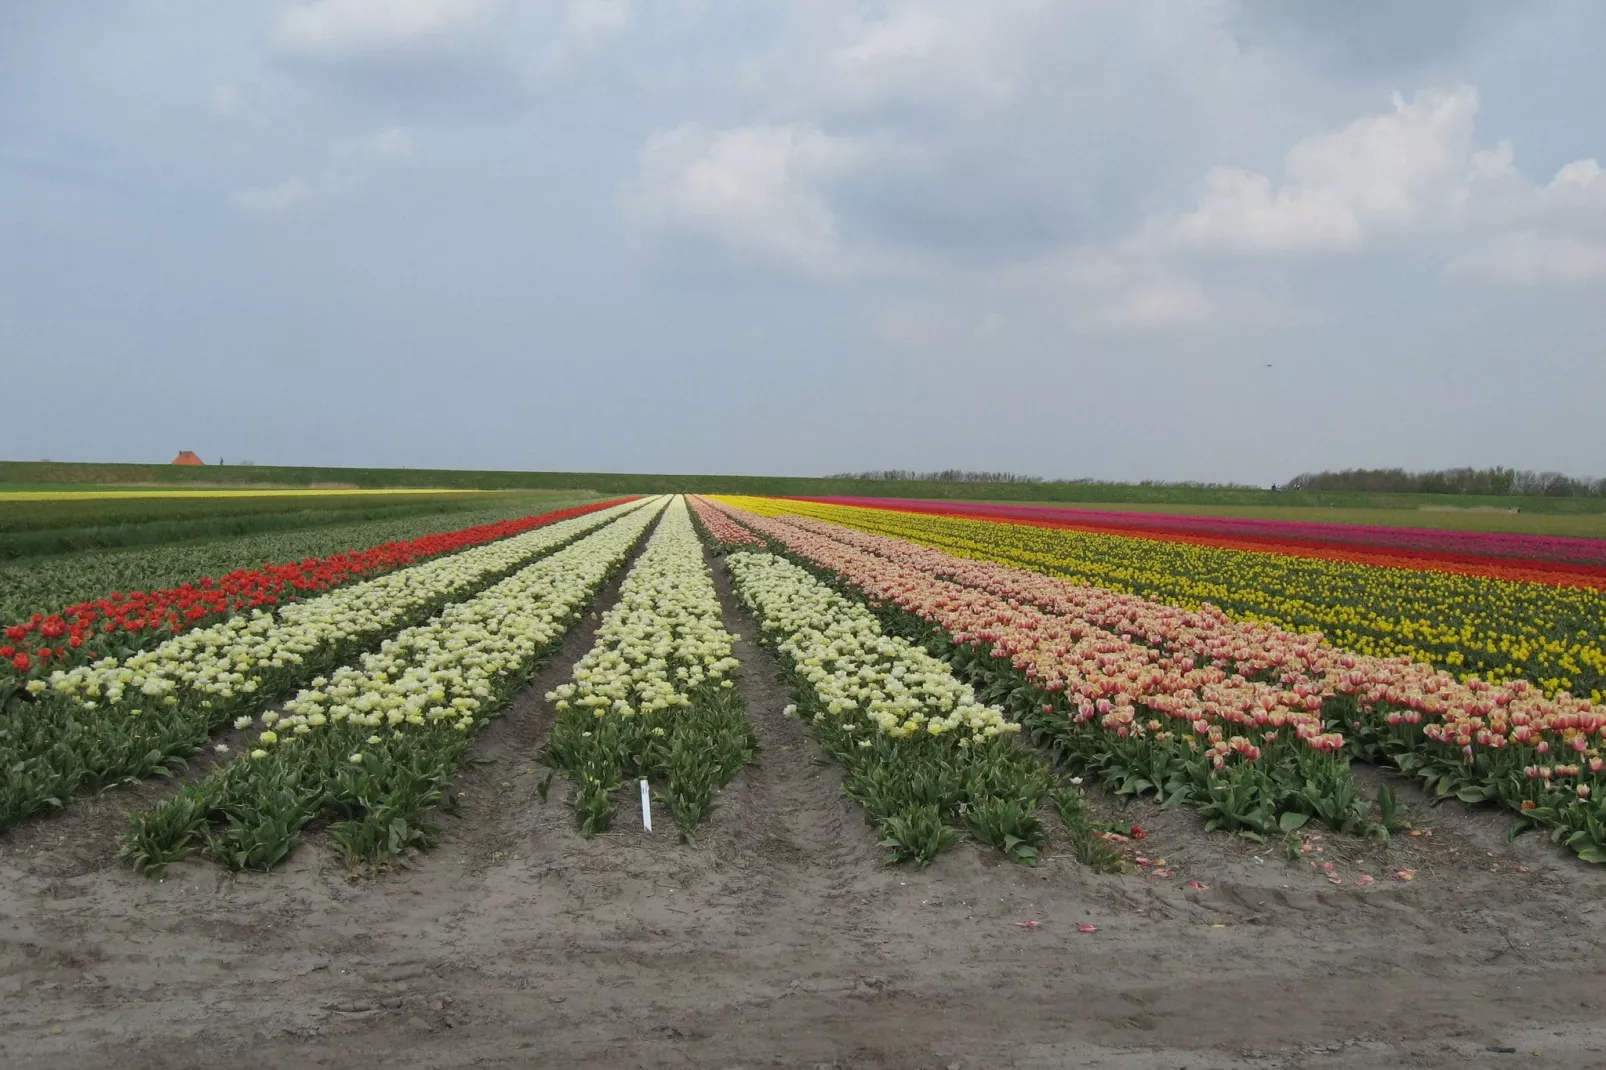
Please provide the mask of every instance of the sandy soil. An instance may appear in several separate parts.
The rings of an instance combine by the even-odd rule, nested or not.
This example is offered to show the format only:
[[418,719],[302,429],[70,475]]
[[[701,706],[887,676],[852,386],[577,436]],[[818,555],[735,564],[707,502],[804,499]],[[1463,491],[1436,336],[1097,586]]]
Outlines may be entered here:
[[[535,756],[552,718],[542,697],[590,644],[592,619],[475,747],[484,760],[459,778],[461,809],[440,849],[374,876],[350,877],[315,835],[277,872],[233,877],[208,862],[175,866],[161,883],[137,876],[112,860],[124,809],[164,787],[126,787],[0,838],[0,1067],[578,1066],[582,1067],[956,1067],[1311,1068],[1421,1066],[1601,1067],[1606,1064],[1606,873],[1565,858],[1540,839],[1505,844],[1501,817],[1417,802],[1412,814],[1424,835],[1380,847],[1335,839],[1291,863],[1281,850],[1201,830],[1195,817],[1135,804],[1119,817],[1149,833],[1128,849],[1150,863],[1127,876],[1094,877],[1062,848],[1030,870],[966,844],[926,871],[885,868],[865,822],[797,723],[778,715],[787,700],[769,656],[744,642],[740,675],[765,751],[731,786],[694,846],[629,822],[589,842],[575,832],[561,780],[543,805]],[[754,624],[737,613],[720,576],[731,626],[751,638]]]

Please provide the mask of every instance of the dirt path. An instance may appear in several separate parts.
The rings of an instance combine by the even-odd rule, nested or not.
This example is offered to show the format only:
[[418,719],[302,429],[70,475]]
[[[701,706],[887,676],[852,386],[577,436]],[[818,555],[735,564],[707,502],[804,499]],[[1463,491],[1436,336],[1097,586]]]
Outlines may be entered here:
[[[439,850],[374,878],[354,879],[314,840],[274,874],[231,877],[212,864],[184,863],[158,884],[128,872],[68,814],[35,825],[22,844],[0,840],[0,1064],[8,1067],[415,1066],[442,1067],[944,1067],[1325,1068],[1606,1065],[1606,874],[1560,856],[1539,839],[1504,844],[1499,817],[1417,803],[1413,816],[1434,835],[1378,847],[1323,842],[1342,887],[1306,859],[1201,830],[1193,815],[1136,806],[1121,816],[1147,829],[1145,873],[1096,878],[1063,852],[1028,871],[966,844],[926,871],[883,868],[869,829],[797,722],[779,716],[788,699],[774,665],[716,569],[763,752],[728,788],[693,846],[643,831],[626,810],[614,830],[589,842],[577,834],[560,780],[543,806],[535,756],[553,717],[542,697],[591,644],[592,616],[474,748],[486,760],[459,777],[460,810]],[[1414,869],[1411,883],[1390,879],[1389,867]]]

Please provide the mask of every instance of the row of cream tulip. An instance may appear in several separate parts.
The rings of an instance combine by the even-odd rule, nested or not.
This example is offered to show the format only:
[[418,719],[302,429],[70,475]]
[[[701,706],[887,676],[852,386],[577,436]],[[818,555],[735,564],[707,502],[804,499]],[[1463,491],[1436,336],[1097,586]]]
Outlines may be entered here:
[[731,654],[734,637],[723,628],[719,601],[684,499],[677,495],[635,566],[621,585],[618,603],[604,614],[593,647],[574,668],[573,679],[545,696],[561,711],[571,706],[591,711],[595,716],[648,714],[690,705],[690,693],[707,681],[719,682],[739,663]]
[[1020,729],[997,709],[977,702],[970,686],[956,679],[945,664],[901,637],[885,635],[871,610],[838,594],[800,567],[771,554],[741,552],[727,558],[739,595],[759,616],[764,631],[777,637],[777,649],[788,657],[820,698],[823,716],[863,721],[863,728],[899,740],[922,732],[934,736],[953,733],[961,746]]
[[547,693],[559,714],[541,760],[566,774],[575,787],[574,801],[580,829],[590,835],[611,825],[615,794],[622,783],[644,779],[658,784],[683,836],[689,837],[713,806],[713,797],[756,753],[756,737],[729,674],[739,663],[732,653],[736,636],[724,629],[719,599],[684,497],[677,497],[620,588],[619,601],[604,614],[593,646],[574,668],[572,680]]
[[518,572],[467,601],[452,605],[428,623],[404,630],[353,665],[335,670],[326,681],[299,692],[280,712],[263,713],[263,746],[283,741],[285,733],[305,735],[315,728],[348,720],[368,727],[394,730],[445,723],[458,730],[469,729],[497,682],[562,634],[577,608],[590,599],[599,583],[627,553],[661,510],[652,506],[635,511],[603,529]]
[[231,868],[269,868],[289,853],[305,823],[323,814],[343,819],[331,826],[330,836],[354,863],[433,844],[440,831],[425,815],[442,800],[474,730],[521,688],[661,512],[661,498],[517,572],[423,624],[407,628],[353,665],[343,667],[298,693],[282,710],[263,714],[251,749],[150,811],[134,814],[122,854],[152,874],[206,844],[212,854]]
[[152,650],[54,673],[48,688],[78,706],[173,704],[189,693],[222,702],[261,690],[278,670],[291,670],[326,651],[388,634],[407,621],[475,590],[489,580],[566,542],[641,508],[640,502],[582,516],[336,590],[322,596],[180,635]]
[[1019,862],[1032,863],[1046,836],[1036,814],[1043,800],[1054,795],[1055,775],[1033,750],[1016,744],[1020,727],[997,708],[978,701],[971,687],[955,677],[948,665],[902,637],[886,634],[870,608],[841,594],[797,564],[772,554],[736,551],[724,558],[738,594],[759,619],[765,639],[778,652],[803,716],[812,723],[814,739],[846,768],[844,791],[859,802],[889,851],[886,860],[927,864],[960,839],[960,827]]

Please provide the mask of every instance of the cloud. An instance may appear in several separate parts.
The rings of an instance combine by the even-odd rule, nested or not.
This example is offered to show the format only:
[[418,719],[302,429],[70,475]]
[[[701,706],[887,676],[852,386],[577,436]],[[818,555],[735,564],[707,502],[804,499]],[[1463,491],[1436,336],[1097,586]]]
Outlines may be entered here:
[[242,104],[242,96],[238,86],[232,83],[223,83],[214,86],[208,96],[208,110],[217,119],[227,119],[235,117],[240,111]]
[[1594,158],[1575,161],[1561,168],[1546,187],[1534,188],[1510,164],[1510,146],[1504,146],[1497,159],[1505,165],[1491,167],[1487,176],[1492,189],[1476,202],[1492,223],[1493,234],[1451,261],[1445,270],[1450,277],[1480,283],[1532,287],[1552,285],[1575,286],[1606,281],[1606,174]]
[[300,177],[292,177],[273,184],[247,187],[231,192],[229,200],[235,207],[250,214],[262,216],[283,216],[319,196],[320,192]]
[[627,196],[628,207],[639,220],[661,235],[699,240],[738,261],[759,264],[817,278],[846,278],[895,269],[898,259],[846,241],[829,199],[830,186],[864,165],[864,147],[806,124],[765,124],[713,130],[694,123],[653,134],[639,154],[639,176]]
[[287,8],[278,19],[272,34],[274,44],[285,52],[307,57],[328,59],[437,42],[482,22],[500,6],[499,0],[314,0]]
[[569,0],[566,12],[566,27],[569,37],[577,43],[593,45],[617,35],[629,27],[632,19],[632,10],[629,0]]
[[1021,7],[1002,14],[985,5],[934,2],[896,5],[889,9],[860,8],[839,23],[840,40],[827,48],[819,63],[818,84],[823,96],[838,106],[867,109],[916,104],[937,104],[970,108],[1006,102],[1014,92],[1016,78],[1025,72],[1010,62],[1019,52],[1000,39],[1021,25]]
[[1391,112],[1356,120],[1340,129],[1305,137],[1286,153],[1281,182],[1249,170],[1217,166],[1207,173],[1195,208],[1170,220],[1152,221],[1117,247],[1131,255],[1163,261],[1228,255],[1349,254],[1385,246],[1408,247],[1442,259],[1451,278],[1523,286],[1582,284],[1606,279],[1606,175],[1592,157],[1563,166],[1549,184],[1539,188],[1518,170],[1510,142],[1479,150],[1473,145],[1479,98],[1476,88],[1464,86],[1451,90],[1423,90],[1408,103],[1396,93]]
[[1227,166],[1210,170],[1196,208],[1174,221],[1166,236],[1178,245],[1194,250],[1240,252],[1352,251],[1361,248],[1373,235],[1420,224],[1463,199],[1478,94],[1469,86],[1452,91],[1421,91],[1409,104],[1396,94],[1391,113],[1359,119],[1343,129],[1306,138],[1289,150],[1284,159],[1284,180],[1276,186],[1266,175]]
[[414,141],[406,128],[392,127],[367,138],[337,145],[330,151],[322,167],[311,177],[299,173],[273,183],[248,186],[232,191],[229,202],[244,213],[261,217],[283,217],[317,203],[330,201],[357,193],[379,180],[386,172],[413,158]]
[[1250,46],[1268,44],[1290,48],[1319,59],[1325,66],[1367,73],[1410,70],[1460,56],[1509,22],[1552,6],[1550,0],[1345,0],[1339,3],[1278,0],[1237,0],[1233,26],[1241,38]]
[[397,127],[380,132],[369,142],[369,147],[375,155],[385,159],[398,160],[410,158],[413,153],[413,142],[408,130]]
[[1577,285],[1606,281],[1606,242],[1594,241],[1563,233],[1524,229],[1506,234],[1452,260],[1446,270],[1451,277],[1475,282],[1530,287],[1552,285]]

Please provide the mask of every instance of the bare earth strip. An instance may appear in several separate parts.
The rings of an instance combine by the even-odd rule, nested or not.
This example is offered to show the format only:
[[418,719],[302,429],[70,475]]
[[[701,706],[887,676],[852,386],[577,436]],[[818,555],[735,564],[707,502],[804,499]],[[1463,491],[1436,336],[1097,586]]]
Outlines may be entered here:
[[1131,809],[1152,833],[1143,847],[1178,870],[1175,878],[1092,876],[1062,848],[1033,871],[963,846],[926,871],[883,869],[869,829],[798,723],[778,715],[788,700],[774,664],[716,568],[727,625],[742,636],[738,676],[765,750],[727,789],[692,847],[626,819],[591,842],[577,835],[560,780],[543,806],[535,757],[554,716],[542,697],[591,645],[592,615],[475,748],[487,763],[459,777],[461,809],[439,850],[375,878],[353,879],[314,841],[277,873],[231,877],[211,864],[185,863],[155,884],[110,862],[110,825],[70,811],[0,845],[0,1065],[26,1067],[394,1066],[1036,1068],[1094,1065],[1140,1068],[1594,1067],[1606,1064],[1606,873],[1563,858],[1538,839],[1504,844],[1499,820],[1454,806],[1412,812],[1435,836],[1396,848],[1417,879],[1362,888],[1332,886],[1311,866],[1199,828],[1192,815]]

